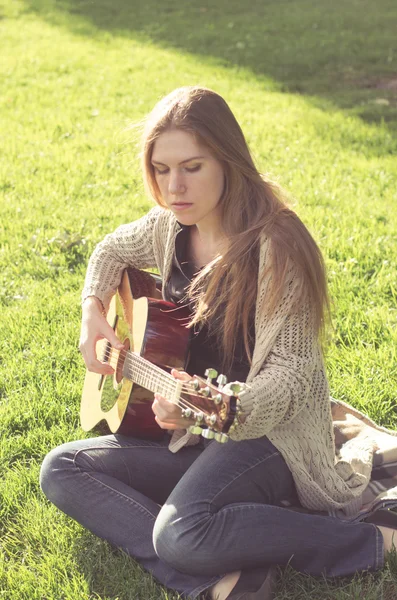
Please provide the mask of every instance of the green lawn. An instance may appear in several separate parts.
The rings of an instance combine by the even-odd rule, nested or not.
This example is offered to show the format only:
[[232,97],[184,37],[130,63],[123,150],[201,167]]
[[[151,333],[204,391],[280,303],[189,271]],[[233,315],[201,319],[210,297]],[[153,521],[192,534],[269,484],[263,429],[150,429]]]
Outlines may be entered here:
[[[397,157],[397,46],[396,41],[397,5],[391,0],[334,1],[294,0],[192,2],[117,0],[31,0],[0,0],[0,291],[1,313],[0,344],[0,598],[7,600],[144,600],[176,597],[156,585],[131,560],[83,530],[48,503],[38,489],[38,473],[43,456],[56,444],[81,437],[78,415],[84,368],[77,347],[80,314],[79,299],[87,260],[96,242],[118,225],[141,216],[151,205],[143,193],[133,132],[125,132],[127,125],[140,119],[162,95],[183,84],[206,84],[226,97],[242,125],[261,170],[276,178],[289,192],[295,209],[313,232],[325,255],[333,301],[334,325],[326,352],[332,395],[350,402],[387,426],[397,428]],[[353,581],[323,582],[296,574],[290,568],[280,573],[278,600],[384,600],[397,598],[397,565],[394,557],[386,569],[374,577],[358,575]]]

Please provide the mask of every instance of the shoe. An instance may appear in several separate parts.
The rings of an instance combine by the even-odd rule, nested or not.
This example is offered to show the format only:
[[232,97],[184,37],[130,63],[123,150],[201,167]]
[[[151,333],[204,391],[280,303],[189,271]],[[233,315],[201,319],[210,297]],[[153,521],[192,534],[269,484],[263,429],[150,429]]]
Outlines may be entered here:
[[233,589],[227,597],[227,600],[274,600],[275,596],[277,573],[276,567],[272,566],[268,567],[243,570],[237,583]]
[[397,513],[392,511],[388,509],[380,509],[363,521],[364,522],[382,526],[394,529],[397,529]]

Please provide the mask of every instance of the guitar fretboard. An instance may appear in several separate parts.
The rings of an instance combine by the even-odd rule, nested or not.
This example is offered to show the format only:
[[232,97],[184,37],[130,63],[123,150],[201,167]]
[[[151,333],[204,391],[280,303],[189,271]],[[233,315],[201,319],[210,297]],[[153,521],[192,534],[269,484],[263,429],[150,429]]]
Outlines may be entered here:
[[160,394],[170,401],[178,403],[180,396],[182,384],[159,367],[133,352],[127,350],[123,368],[123,376],[154,393],[156,392]]

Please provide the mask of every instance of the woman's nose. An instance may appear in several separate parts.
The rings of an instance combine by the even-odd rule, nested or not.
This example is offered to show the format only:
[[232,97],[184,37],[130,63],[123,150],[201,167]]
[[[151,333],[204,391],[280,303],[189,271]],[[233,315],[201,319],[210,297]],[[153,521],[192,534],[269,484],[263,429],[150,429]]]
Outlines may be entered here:
[[169,187],[169,193],[175,195],[183,193],[186,189],[186,187],[184,183],[183,178],[180,173],[171,171],[170,173],[169,182],[168,189]]

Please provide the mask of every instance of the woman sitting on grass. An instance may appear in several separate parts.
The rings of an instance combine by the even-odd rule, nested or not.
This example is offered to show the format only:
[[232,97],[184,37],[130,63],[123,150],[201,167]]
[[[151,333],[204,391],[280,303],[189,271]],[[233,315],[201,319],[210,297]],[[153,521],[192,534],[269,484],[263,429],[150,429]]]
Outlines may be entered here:
[[[317,512],[338,509],[357,512],[367,480],[348,476],[336,459],[329,393],[319,340],[328,308],[326,280],[321,253],[303,223],[283,202],[280,190],[257,171],[239,125],[225,101],[213,91],[196,87],[179,88],[158,103],[148,118],[143,140],[143,177],[156,206],[143,218],[119,228],[96,247],[90,261],[85,284],[80,348],[89,371],[109,375],[113,367],[96,359],[95,344],[104,337],[118,350],[123,347],[103,315],[126,267],[158,268],[163,278],[163,296],[168,300],[191,307],[192,344],[187,373],[202,375],[206,366],[225,371],[229,380],[247,383],[240,397],[242,412],[224,445],[189,433],[188,428],[192,423],[177,406],[156,393],[152,409],[165,437],[159,442],[113,435],[67,443],[53,450],[45,459],[41,475],[42,490],[55,505],[97,535],[130,554],[162,584],[188,598],[263,599],[273,597],[274,565],[291,565],[296,570],[313,575],[343,576],[383,566],[384,552],[391,548],[393,530],[366,523],[350,524],[334,518],[292,510],[286,505],[299,505]],[[188,375],[173,371],[175,378],[186,379]]]

